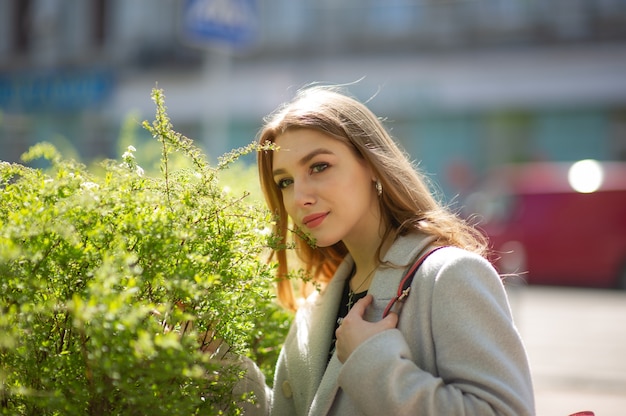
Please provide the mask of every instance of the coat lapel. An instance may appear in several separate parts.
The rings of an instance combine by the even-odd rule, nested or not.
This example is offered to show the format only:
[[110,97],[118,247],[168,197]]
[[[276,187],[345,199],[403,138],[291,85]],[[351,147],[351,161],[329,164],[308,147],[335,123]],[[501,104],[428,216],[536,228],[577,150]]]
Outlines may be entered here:
[[323,294],[317,297],[310,315],[315,316],[315,320],[311,321],[308,326],[309,334],[309,343],[308,360],[310,364],[309,373],[302,376],[310,379],[310,385],[317,387],[309,412],[310,415],[327,413],[320,408],[320,403],[323,408],[325,403],[331,403],[336,391],[336,381],[338,370],[341,364],[334,355],[329,364],[328,355],[337,317],[338,306],[341,298],[345,282],[349,276],[353,263],[352,258],[348,255],[341,264],[331,281],[324,290]]

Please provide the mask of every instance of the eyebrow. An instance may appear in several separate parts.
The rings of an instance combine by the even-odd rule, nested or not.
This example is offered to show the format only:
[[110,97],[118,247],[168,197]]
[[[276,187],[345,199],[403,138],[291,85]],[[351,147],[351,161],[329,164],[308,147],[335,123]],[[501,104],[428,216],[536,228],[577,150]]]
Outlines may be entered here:
[[[298,162],[299,165],[305,165],[318,155],[335,155],[332,151],[323,148],[319,148],[310,152],[301,158]],[[273,171],[273,176],[278,176],[287,172],[283,169],[277,169]]]

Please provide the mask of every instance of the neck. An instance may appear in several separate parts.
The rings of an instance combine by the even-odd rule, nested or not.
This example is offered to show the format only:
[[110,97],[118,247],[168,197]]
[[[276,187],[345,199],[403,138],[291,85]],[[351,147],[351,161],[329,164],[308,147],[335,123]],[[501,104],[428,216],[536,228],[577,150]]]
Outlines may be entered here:
[[[348,248],[351,254],[355,263],[355,270],[349,281],[350,289],[355,293],[364,291],[368,289],[376,270],[380,264],[379,258],[382,258],[390,245],[390,241],[382,243],[382,238],[378,239],[372,239],[370,244],[362,244],[357,248]],[[377,251],[380,246],[380,252]]]
[[379,260],[384,254],[389,246],[389,242],[383,242],[383,237],[387,228],[386,224],[381,218],[380,213],[377,208],[368,221],[364,220],[356,232],[352,234],[347,238],[342,241],[353,258],[355,265],[355,272],[350,281],[350,289],[361,291],[369,287],[369,282],[380,262]]
[[378,257],[376,253],[377,247],[370,250],[361,250],[357,251],[349,250],[355,263],[353,275],[350,277],[349,284],[352,291],[361,291],[367,289],[369,283],[365,280],[371,280],[371,276],[375,273],[375,270],[379,264]]
[[368,290],[373,276],[377,268],[375,264],[369,271],[359,273],[358,268],[354,275],[350,279],[348,283],[352,293],[359,293]]

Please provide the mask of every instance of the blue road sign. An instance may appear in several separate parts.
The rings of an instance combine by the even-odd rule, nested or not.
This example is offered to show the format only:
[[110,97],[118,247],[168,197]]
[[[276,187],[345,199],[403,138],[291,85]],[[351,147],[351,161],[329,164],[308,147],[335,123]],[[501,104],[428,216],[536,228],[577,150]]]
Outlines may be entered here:
[[258,22],[258,9],[257,0],[184,0],[182,14],[182,35],[186,41],[196,45],[205,46],[216,44],[238,48],[247,46],[253,42],[256,37]]

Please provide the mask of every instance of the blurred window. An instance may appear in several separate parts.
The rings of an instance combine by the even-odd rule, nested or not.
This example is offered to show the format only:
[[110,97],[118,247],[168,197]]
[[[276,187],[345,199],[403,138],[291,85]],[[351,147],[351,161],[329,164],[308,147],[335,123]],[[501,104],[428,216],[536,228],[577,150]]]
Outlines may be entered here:
[[28,51],[30,47],[29,25],[32,4],[32,0],[14,0],[13,3],[14,16],[13,23],[14,21],[13,32],[13,50],[19,54],[22,54]]
[[388,0],[384,2],[372,2],[367,6],[368,12],[368,19],[376,29],[377,32],[392,34],[405,33],[411,30],[411,26],[413,22],[413,16],[416,12],[416,8],[404,0]]
[[102,47],[105,45],[106,35],[106,23],[107,7],[108,3],[107,0],[93,0],[92,25],[92,37],[94,46],[98,47]]
[[534,126],[534,152],[543,159],[555,161],[569,161],[592,158],[600,160],[610,160],[610,145],[608,141],[602,142],[598,141],[598,137],[608,137],[610,125],[609,116],[603,110],[595,109],[576,109],[578,110],[544,111],[537,115]]

